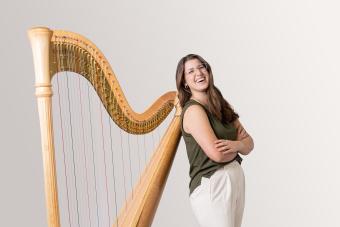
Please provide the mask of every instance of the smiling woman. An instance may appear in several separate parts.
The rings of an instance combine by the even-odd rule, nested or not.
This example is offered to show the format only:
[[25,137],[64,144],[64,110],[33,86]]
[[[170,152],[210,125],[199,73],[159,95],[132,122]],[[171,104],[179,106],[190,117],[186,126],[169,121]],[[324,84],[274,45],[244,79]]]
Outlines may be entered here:
[[[203,63],[201,63],[198,59],[195,59],[188,61],[186,67],[187,67],[186,72],[186,79],[187,83],[185,86],[188,90],[189,85],[188,84],[189,82],[191,86],[189,86],[193,89],[197,86],[198,86],[197,89],[202,90],[202,89],[206,89],[209,85],[209,80],[207,72],[207,65]],[[197,75],[196,77],[194,76]],[[197,64],[197,68],[196,66]]]
[[203,58],[198,55],[189,54],[180,60],[177,67],[176,77],[176,81],[180,103],[183,109],[181,114],[182,126],[182,135],[186,144],[187,154],[190,165],[190,202],[195,215],[200,225],[206,227],[241,227],[244,205],[244,198],[245,190],[244,175],[241,166],[242,159],[239,154],[247,155],[253,148],[253,140],[243,127],[239,120],[239,116],[224,98],[218,88],[214,86],[212,70],[209,64]]

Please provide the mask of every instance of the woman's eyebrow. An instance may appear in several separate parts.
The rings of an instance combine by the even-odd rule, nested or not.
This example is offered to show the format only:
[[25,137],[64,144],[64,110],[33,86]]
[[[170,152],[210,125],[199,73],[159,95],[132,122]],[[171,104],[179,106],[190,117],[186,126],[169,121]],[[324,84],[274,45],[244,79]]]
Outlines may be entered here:
[[[196,67],[196,68],[201,66],[205,66],[202,64],[198,64]],[[189,71],[194,69],[194,67],[193,67],[192,67],[187,70]]]

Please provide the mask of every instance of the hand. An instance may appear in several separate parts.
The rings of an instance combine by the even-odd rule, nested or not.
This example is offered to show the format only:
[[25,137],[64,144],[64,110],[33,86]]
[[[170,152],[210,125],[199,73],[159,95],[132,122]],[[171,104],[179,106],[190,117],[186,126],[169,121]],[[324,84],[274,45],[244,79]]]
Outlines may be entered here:
[[223,153],[224,154],[232,153],[236,153],[240,150],[242,149],[243,144],[239,141],[226,140],[220,139],[221,140],[217,140],[213,143],[215,143],[215,148],[217,148],[219,152]]

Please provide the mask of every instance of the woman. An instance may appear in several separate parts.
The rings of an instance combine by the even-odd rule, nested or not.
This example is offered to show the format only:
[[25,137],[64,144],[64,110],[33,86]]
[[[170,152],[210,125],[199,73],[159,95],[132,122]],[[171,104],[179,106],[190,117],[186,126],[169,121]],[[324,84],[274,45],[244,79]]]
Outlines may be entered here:
[[243,171],[240,165],[242,160],[239,154],[248,155],[253,148],[253,141],[251,137],[245,130],[238,119],[239,115],[235,112],[224,98],[218,88],[214,86],[213,77],[210,65],[200,55],[189,54],[181,59],[178,64],[176,74],[176,82],[180,104],[182,108],[182,135],[185,141],[190,167],[190,202],[195,215],[201,227],[241,227],[244,204],[244,178]]

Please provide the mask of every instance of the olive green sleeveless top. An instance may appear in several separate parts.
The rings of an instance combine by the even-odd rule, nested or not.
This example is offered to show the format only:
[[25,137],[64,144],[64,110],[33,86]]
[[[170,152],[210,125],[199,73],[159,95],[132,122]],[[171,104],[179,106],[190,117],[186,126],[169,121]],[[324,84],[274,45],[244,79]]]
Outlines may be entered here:
[[185,112],[189,106],[194,105],[198,105],[202,106],[207,114],[209,121],[214,132],[217,138],[219,139],[236,140],[237,136],[237,129],[230,123],[224,124],[214,116],[205,106],[198,102],[194,100],[190,99],[184,106],[181,115],[181,127],[182,135],[184,139],[186,146],[187,154],[189,161],[190,166],[189,173],[191,179],[189,184],[190,194],[194,191],[194,189],[200,185],[202,177],[210,178],[216,170],[233,161],[237,160],[241,165],[242,159],[238,154],[231,162],[218,163],[212,160],[206,155],[202,149],[198,144],[191,134],[185,132],[183,126],[183,117]]

